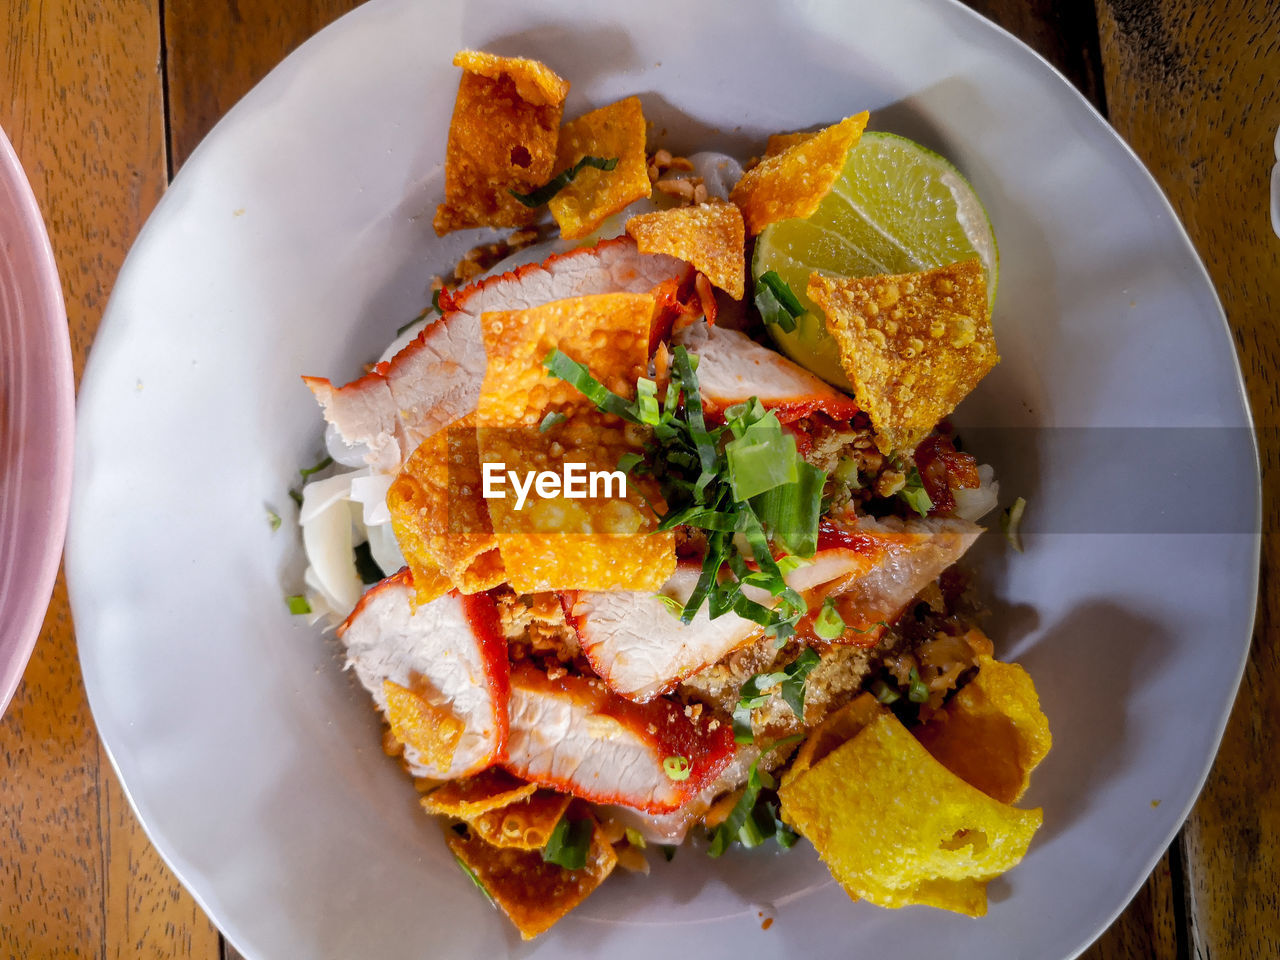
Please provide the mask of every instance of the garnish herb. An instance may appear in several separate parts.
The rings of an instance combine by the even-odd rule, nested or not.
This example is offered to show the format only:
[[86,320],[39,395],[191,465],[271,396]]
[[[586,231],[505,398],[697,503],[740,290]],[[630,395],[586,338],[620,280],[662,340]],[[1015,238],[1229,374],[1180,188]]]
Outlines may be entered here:
[[[592,375],[587,367],[555,349],[543,361],[550,374],[571,384],[601,410],[653,430],[643,457],[624,454],[618,468],[655,477],[668,508],[659,518],[661,531],[684,525],[704,530],[708,544],[700,577],[679,617],[687,624],[706,603],[712,619],[731,611],[764,627],[780,643],[794,635],[796,623],[807,610],[802,597],[786,585],[782,573],[815,552],[824,473],[801,460],[793,439],[756,399],[728,408],[725,426],[709,428],[705,421],[696,374],[697,358],[678,345],[672,352],[669,383],[661,398],[653,381],[639,380],[634,402],[611,392]],[[769,597],[766,603],[746,596],[743,587],[757,587]]]
[[675,845],[661,845],[660,848],[664,857],[667,862],[671,862],[674,858],[676,854],[677,848]]
[[321,471],[332,465],[334,461],[331,456],[326,456],[310,468],[302,468],[298,471],[304,480],[312,475]]
[[303,498],[301,492],[295,488],[291,488],[288,492],[290,496],[294,501],[298,507],[301,507],[303,503]]
[[925,488],[918,469],[913,465],[908,473],[905,485],[897,494],[914,510],[922,517],[926,516],[933,507],[933,503]]
[[434,310],[437,314],[442,315],[443,311],[439,304],[439,300],[442,290],[437,289],[433,291],[430,307],[424,309],[416,316],[399,327],[396,332],[397,337],[401,335],[407,330],[415,324],[427,318],[429,313]]
[[1002,532],[1012,548],[1019,553],[1023,550],[1020,535],[1020,526],[1026,506],[1026,499],[1020,496],[1014,502],[1002,515],[1001,520]]
[[541,853],[543,861],[553,863],[570,870],[577,870],[585,866],[587,855],[594,829],[593,821],[589,818],[573,821],[566,815],[559,820],[549,837]]
[[835,609],[833,599],[828,596],[814,620],[813,628],[816,635],[823,640],[833,641],[842,636],[846,628],[846,624],[840,615]]
[[790,288],[775,271],[769,270],[759,278],[756,295],[754,301],[763,321],[767,324],[777,324],[785,332],[792,332],[796,326],[796,318],[804,314],[804,309]]
[[928,686],[920,677],[916,668],[912,667],[909,675],[908,694],[908,698],[911,702],[919,704],[925,703],[929,700],[930,694]]
[[294,595],[286,597],[286,603],[291,615],[303,615],[311,613],[312,609],[305,596],[301,595]]
[[566,414],[558,411],[551,411],[546,414],[539,426],[539,432],[544,433],[548,432],[556,426],[564,422],[568,419]]
[[467,875],[472,882],[484,895],[491,905],[496,905],[492,896],[476,874],[461,858],[456,855],[454,857],[455,861],[463,872]]
[[[803,739],[803,734],[797,734],[778,741],[763,749],[756,761],[752,763],[743,793],[727,817],[712,833],[709,856],[720,857],[734,841],[739,842],[748,847],[758,846],[771,836],[776,836],[779,822],[775,808],[769,801],[759,802],[762,789],[775,790],[777,785],[772,775],[758,768],[759,761],[770,752]],[[792,838],[785,846],[795,843]]]
[[870,692],[880,703],[888,705],[893,703],[900,699],[901,695],[899,691],[882,677],[878,677],[872,684],[870,688]]
[[508,190],[514,198],[526,207],[535,208],[545,204],[569,184],[584,168],[589,167],[604,171],[612,171],[617,165],[619,157],[605,158],[584,155],[576,164],[557,175],[544,185],[526,194],[522,194],[514,190]]
[[683,781],[688,779],[691,773],[691,768],[688,758],[679,755],[667,756],[663,761],[663,768],[666,775],[673,781]]
[[366,542],[354,546],[354,557],[356,570],[363,584],[368,585],[380,582],[386,576],[372,555],[370,544]]
[[267,507],[267,516],[270,527],[273,532],[279,529],[282,523],[281,517],[271,509]]
[[683,611],[684,605],[677,599],[668,595],[656,592],[655,596],[667,609],[673,616],[679,617]]
[[762,692],[779,685],[779,694],[799,720],[803,720],[806,681],[808,676],[820,661],[819,655],[811,648],[806,648],[794,661],[781,671],[753,675],[741,686],[739,703],[733,713],[733,726],[736,743],[753,743],[754,737],[751,721],[752,711],[762,706],[768,701],[770,694]]
[[643,849],[647,846],[644,836],[637,830],[633,828],[625,828],[625,835],[628,842],[631,846]]

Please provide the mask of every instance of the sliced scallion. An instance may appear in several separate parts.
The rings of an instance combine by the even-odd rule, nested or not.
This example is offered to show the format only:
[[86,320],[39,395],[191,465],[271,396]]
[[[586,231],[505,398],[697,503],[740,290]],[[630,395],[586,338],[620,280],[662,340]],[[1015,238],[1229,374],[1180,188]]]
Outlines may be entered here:
[[286,604],[291,615],[304,615],[312,613],[312,608],[304,595],[292,595],[286,597]]
[[522,194],[514,190],[507,191],[525,207],[534,208],[544,205],[576,178],[583,169],[590,167],[604,171],[611,171],[616,168],[619,157],[605,158],[593,156],[584,156],[575,164],[554,177],[544,185],[528,193]]
[[823,604],[813,623],[814,633],[823,640],[833,641],[842,636],[845,630],[845,622],[835,608],[832,598],[828,597]]
[[1020,535],[1020,526],[1026,506],[1026,499],[1020,496],[1013,503],[1002,515],[1001,520],[1002,531],[1007,541],[1015,551],[1022,552],[1023,548]]
[[577,870],[585,866],[588,851],[594,830],[594,823],[589,817],[573,821],[565,814],[556,825],[542,850],[541,856],[544,862],[554,863],[566,869]]
[[928,685],[921,679],[916,668],[912,667],[909,674],[908,693],[908,698],[912,703],[922,704],[927,702],[930,697],[930,693]]

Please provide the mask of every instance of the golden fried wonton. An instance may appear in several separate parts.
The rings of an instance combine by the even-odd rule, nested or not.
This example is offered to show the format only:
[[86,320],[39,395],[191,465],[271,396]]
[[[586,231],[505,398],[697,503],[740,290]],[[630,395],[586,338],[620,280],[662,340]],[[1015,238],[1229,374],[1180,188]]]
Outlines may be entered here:
[[1028,787],[1031,773],[1053,745],[1047,719],[1041,709],[1032,679],[1022,667],[983,656],[978,659],[979,673],[927,722],[913,731],[917,738],[936,759],[962,779],[997,800],[1010,804],[1019,799]]
[[509,917],[524,939],[529,940],[544,932],[584,900],[612,871],[617,861],[614,849],[603,837],[598,823],[594,828],[585,866],[577,870],[569,870],[543,860],[540,851],[495,847],[473,834],[463,837],[450,828],[445,828],[446,842],[455,856],[468,868],[494,901]]
[[614,415],[600,412],[577,388],[549,373],[542,364],[554,349],[588,365],[593,376],[615,393],[630,398],[647,365],[649,328],[655,300],[647,294],[613,293],[563,300],[520,311],[486,313],[480,318],[489,361],[476,412],[480,460],[522,477],[541,473],[560,474],[567,463],[585,464],[584,473],[609,474],[582,498],[569,498],[558,491],[532,492],[520,510],[512,482],[502,488],[503,497],[488,498],[488,507],[509,581],[518,593],[565,589],[657,589],[674,570],[674,535],[655,532],[656,520],[639,487],[616,470],[621,455],[641,449],[645,437]]
[[637,200],[650,195],[651,186],[647,171],[645,122],[639,98],[633,96],[590,112],[564,125],[560,132],[555,165],[556,174],[572,167],[586,155],[606,159],[618,158],[613,170],[601,170],[588,166],[581,169],[571,182],[549,201],[548,206],[565,239],[583,237],[595,230],[607,217]]
[[973,259],[918,273],[857,278],[832,278],[812,273],[806,293],[825,313],[827,328],[839,345],[842,366],[855,388],[855,398],[871,419],[880,451],[912,450],[977,384],[999,360],[990,320],[984,273],[980,261]]
[[924,903],[976,917],[986,912],[985,883],[1019,863],[1042,820],[1042,810],[1019,810],[991,798],[953,774],[932,757],[892,713],[885,711],[853,737],[798,777],[780,786],[781,817],[812,842],[825,863],[849,894],[889,908]]
[[743,299],[745,283],[744,225],[741,213],[733,204],[715,201],[687,207],[680,207],[632,217],[626,222],[626,232],[636,240],[639,252],[671,255],[690,264],[705,275],[711,283],[730,294],[735,299]]
[[452,117],[446,151],[445,202],[438,206],[433,225],[438,236],[462,228],[485,226],[503,227],[522,226],[534,221],[537,212],[521,204],[510,192],[527,193],[549,180],[554,168],[563,101],[570,85],[540,62],[463,50],[455,56],[454,65],[464,68]]
[[571,802],[572,797],[549,790],[538,790],[534,794],[503,807],[488,811],[470,821],[471,828],[486,842],[499,847],[511,847],[526,850],[541,850]]
[[430,813],[456,817],[466,820],[471,820],[485,813],[519,801],[532,795],[537,789],[535,784],[525,782],[499,767],[491,767],[471,777],[448,781],[421,799],[422,806]]
[[848,151],[859,140],[869,115],[864,111],[812,135],[797,139],[783,151],[767,157],[745,173],[729,197],[743,212],[748,235],[754,236],[771,223],[787,219],[810,216],[830,190],[842,171]]
[[417,750],[428,764],[439,769],[447,769],[450,765],[465,725],[448,709],[431,703],[412,690],[387,679],[382,682],[387,704],[386,712],[392,733],[396,740]]

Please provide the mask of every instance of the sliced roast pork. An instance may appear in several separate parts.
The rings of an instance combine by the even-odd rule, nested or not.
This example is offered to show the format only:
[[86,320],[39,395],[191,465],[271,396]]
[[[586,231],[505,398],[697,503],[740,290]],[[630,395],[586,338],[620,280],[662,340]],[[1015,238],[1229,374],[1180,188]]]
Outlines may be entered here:
[[678,332],[672,340],[700,358],[697,373],[702,398],[710,413],[721,412],[733,405],[757,396],[765,408],[772,409],[785,424],[819,410],[838,421],[847,421],[859,411],[856,402],[850,397],[775,351],[761,346],[739,331],[703,323],[693,323]]
[[689,718],[681,704],[664,698],[640,705],[613,694],[601,681],[568,675],[555,680],[527,664],[512,673],[507,769],[521,778],[599,803],[618,804],[658,815],[678,810],[716,780],[735,754],[731,727],[705,715]]
[[[639,591],[585,591],[565,595],[567,616],[594,671],[617,693],[642,703],[670,689],[679,681],[712,664],[761,634],[761,625],[730,612],[711,620],[705,605],[688,625],[682,623],[655,594]],[[842,582],[866,569],[870,563],[862,554],[836,543],[829,550],[820,550],[811,563],[786,575],[787,584],[802,594],[828,584]],[[692,593],[700,575],[700,567],[682,564],[664,586],[662,593],[684,604]],[[767,593],[754,587],[743,591],[759,603],[771,603]]]
[[384,714],[388,715],[388,691],[405,690],[420,698],[448,722],[460,724],[461,730],[447,763],[436,762],[409,743],[403,753],[413,775],[447,780],[471,775],[505,758],[508,732],[509,663],[494,601],[486,594],[462,595],[454,591],[426,604],[413,607],[414,587],[407,569],[385,580],[369,590],[337,632],[346,647],[347,661]]
[[303,378],[324,409],[324,415],[347,444],[367,446],[366,460],[376,473],[394,473],[421,441],[474,410],[487,363],[478,320],[483,312],[522,309],[565,298],[612,292],[670,291],[690,277],[691,267],[669,256],[639,253],[630,237],[620,237],[552,257],[473,284],[441,300],[443,315],[387,362],[378,364],[370,373],[340,388],[318,376]]

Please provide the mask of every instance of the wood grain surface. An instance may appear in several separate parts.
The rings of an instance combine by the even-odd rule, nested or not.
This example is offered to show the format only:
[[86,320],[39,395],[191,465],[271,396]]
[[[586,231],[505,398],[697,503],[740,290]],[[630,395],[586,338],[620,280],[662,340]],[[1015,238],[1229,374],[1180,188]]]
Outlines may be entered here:
[[[6,42],[0,75],[0,123],[14,142],[45,214],[62,276],[78,377],[123,255],[171,176],[222,114],[297,45],[354,5],[354,0],[10,0],[0,13]],[[1280,4],[1235,0],[1033,0],[969,0],[971,6],[1025,40],[1059,68],[1111,121],[1147,163],[1183,218],[1217,285],[1241,355],[1262,445],[1267,530],[1277,529],[1280,476],[1280,397],[1276,388],[1280,335],[1273,317],[1280,302],[1280,240],[1271,234],[1264,207],[1272,141],[1280,121]],[[0,804],[0,957],[236,957],[145,840],[95,734],[81,683],[64,587],[60,578],[35,655],[0,730],[4,788]],[[1280,776],[1270,758],[1280,717],[1280,597],[1273,581],[1280,541],[1270,537],[1264,545],[1262,602],[1246,679],[1210,782],[1182,835],[1120,918],[1084,955],[1091,960],[1280,957],[1280,870]]]

